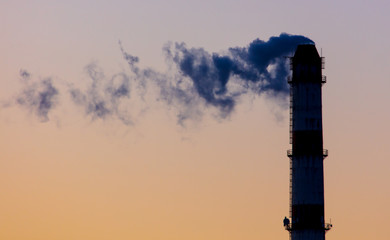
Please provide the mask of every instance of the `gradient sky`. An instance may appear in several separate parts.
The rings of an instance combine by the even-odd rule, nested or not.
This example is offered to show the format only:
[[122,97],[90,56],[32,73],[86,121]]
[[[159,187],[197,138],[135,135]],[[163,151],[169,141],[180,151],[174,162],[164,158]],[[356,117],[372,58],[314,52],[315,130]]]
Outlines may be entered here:
[[[227,120],[214,119],[209,113],[200,121],[191,122],[184,128],[176,124],[175,111],[157,102],[144,111],[138,106],[135,124],[129,127],[114,119],[94,120],[85,115],[61,94],[61,104],[49,114],[50,121],[43,122],[29,111],[18,106],[0,108],[0,240],[131,239],[214,239],[288,239],[288,233],[282,228],[282,219],[289,214],[289,161],[285,151],[289,149],[288,112],[265,97],[243,97],[234,112]],[[265,40],[282,32],[304,35],[315,41],[326,60],[324,73],[328,81],[323,88],[323,107],[324,147],[330,150],[325,162],[325,217],[334,224],[326,239],[388,240],[388,219],[390,215],[390,107],[390,79],[389,75],[390,51],[390,3],[386,1],[232,1],[228,0],[190,1],[167,0],[163,1],[51,1],[38,0],[34,1],[0,1],[0,100],[3,105],[23,89],[19,74],[20,69],[28,70],[34,82],[48,77],[61,86],[71,83],[84,88],[89,82],[83,67],[91,63],[97,63],[108,76],[128,69],[117,44],[120,39],[127,52],[139,57],[141,66],[163,71],[168,69],[161,48],[169,41],[185,42],[188,47],[202,47],[211,52],[220,52],[232,47],[244,47],[257,38]]]

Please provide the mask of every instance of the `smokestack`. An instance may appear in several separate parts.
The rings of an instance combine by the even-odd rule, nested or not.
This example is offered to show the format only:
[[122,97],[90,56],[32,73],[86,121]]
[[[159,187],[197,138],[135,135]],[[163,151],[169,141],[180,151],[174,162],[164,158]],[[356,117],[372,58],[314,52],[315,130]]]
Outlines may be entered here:
[[324,240],[326,231],[330,230],[332,224],[326,224],[324,220],[324,187],[323,160],[328,156],[328,151],[323,148],[322,115],[322,95],[321,91],[322,85],[326,82],[326,78],[322,74],[322,70],[324,65],[323,58],[319,56],[315,46],[314,44],[298,45],[294,55],[291,59],[292,78],[289,78],[290,90],[290,142],[293,148],[286,153],[290,159],[290,219],[284,218],[284,226],[290,233],[290,240]]

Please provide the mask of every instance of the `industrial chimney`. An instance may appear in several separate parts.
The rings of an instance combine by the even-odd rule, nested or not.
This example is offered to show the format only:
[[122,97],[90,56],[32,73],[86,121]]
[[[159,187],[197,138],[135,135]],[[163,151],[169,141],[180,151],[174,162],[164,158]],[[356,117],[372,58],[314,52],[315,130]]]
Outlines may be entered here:
[[322,73],[324,62],[317,52],[315,45],[310,44],[306,45],[299,45],[296,50],[294,56],[290,58],[290,64],[292,71],[292,78],[287,79],[290,86],[290,142],[293,148],[286,153],[290,159],[290,218],[285,218],[283,222],[286,230],[289,231],[291,240],[324,240],[326,231],[330,230],[332,224],[326,224],[324,220],[324,187],[323,160],[328,156],[328,151],[323,148],[322,117],[322,98],[321,89],[326,80]]

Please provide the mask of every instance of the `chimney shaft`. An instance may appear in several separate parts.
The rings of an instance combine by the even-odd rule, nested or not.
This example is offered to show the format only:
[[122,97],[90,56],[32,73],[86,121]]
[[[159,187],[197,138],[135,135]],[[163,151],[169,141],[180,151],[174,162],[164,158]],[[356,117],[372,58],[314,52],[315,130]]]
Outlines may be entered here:
[[291,59],[292,73],[292,78],[290,80],[290,125],[292,149],[287,152],[290,159],[290,215],[291,223],[285,224],[285,228],[291,233],[291,240],[324,240],[326,231],[330,229],[331,224],[325,224],[324,217],[324,186],[323,161],[327,154],[327,150],[323,150],[322,119],[322,96],[321,89],[325,79],[322,75],[323,58],[318,55],[315,45],[299,45],[294,55]]

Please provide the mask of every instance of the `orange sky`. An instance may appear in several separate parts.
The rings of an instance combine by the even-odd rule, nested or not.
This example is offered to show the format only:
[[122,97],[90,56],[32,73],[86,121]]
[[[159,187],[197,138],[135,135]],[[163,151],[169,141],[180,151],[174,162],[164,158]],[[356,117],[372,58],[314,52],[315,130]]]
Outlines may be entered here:
[[[288,234],[282,227],[282,219],[289,214],[289,160],[286,155],[288,145],[288,110],[280,109],[263,97],[243,97],[231,118],[219,121],[207,114],[201,122],[191,123],[185,128],[177,125],[174,110],[166,110],[162,104],[156,103],[143,115],[139,115],[135,126],[127,126],[113,119],[90,121],[80,110],[65,102],[50,115],[50,121],[44,123],[21,107],[0,108],[0,240],[131,239],[222,239],[288,239]],[[302,34],[313,39],[326,58],[324,74],[329,78],[323,89],[323,105],[324,147],[329,149],[329,157],[325,159],[325,217],[335,225],[327,235],[327,239],[389,239],[385,224],[390,215],[389,160],[390,113],[388,109],[390,84],[388,70],[390,51],[387,43],[390,33],[387,27],[389,5],[386,1],[337,3],[317,3],[299,0],[296,5],[273,1],[261,3],[253,1],[213,1],[209,3],[169,1],[93,3],[87,1],[63,3],[37,1],[36,5],[8,1],[0,4],[0,25],[3,33],[0,44],[0,101],[5,102],[20,91],[19,69],[27,69],[35,80],[50,76],[60,84],[69,83],[86,85],[83,67],[94,60],[110,75],[127,67],[120,54],[117,43],[120,38],[128,50],[141,58],[141,65],[161,69],[166,68],[160,49],[168,41],[185,41],[189,45],[217,52],[233,46],[244,46],[255,38],[267,39],[282,32]],[[277,120],[277,113],[285,118]]]

